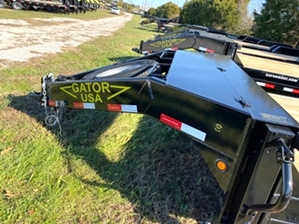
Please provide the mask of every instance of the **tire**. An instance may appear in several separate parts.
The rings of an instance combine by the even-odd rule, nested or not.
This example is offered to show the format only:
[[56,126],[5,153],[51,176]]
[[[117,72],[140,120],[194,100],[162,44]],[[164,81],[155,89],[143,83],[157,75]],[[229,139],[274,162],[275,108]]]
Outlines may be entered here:
[[28,4],[24,4],[23,7],[25,10],[30,10],[30,5]]
[[118,78],[139,77],[145,77],[149,75],[149,74],[153,72],[158,73],[162,73],[161,70],[159,63],[153,60],[149,60],[145,59],[146,60],[133,61],[129,62],[125,62],[108,66],[101,68],[90,73],[86,75],[81,79],[86,80],[97,80],[105,78]]
[[12,3],[12,8],[16,10],[22,10],[23,8],[23,7],[22,3],[15,1]]
[[41,9],[40,8],[39,6],[33,5],[32,4],[32,9],[37,10]]
[[46,6],[45,5],[44,10],[48,12],[52,12],[53,10],[51,6]]
[[0,0],[0,8],[5,8],[6,6],[5,1],[4,0]]

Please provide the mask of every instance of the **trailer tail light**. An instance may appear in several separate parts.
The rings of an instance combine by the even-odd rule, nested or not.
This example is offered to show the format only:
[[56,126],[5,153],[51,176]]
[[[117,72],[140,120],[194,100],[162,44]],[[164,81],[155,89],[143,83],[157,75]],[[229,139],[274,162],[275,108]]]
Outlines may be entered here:
[[225,161],[221,159],[217,159],[215,163],[216,167],[218,170],[218,171],[222,172],[226,172],[228,170],[228,166],[226,162]]

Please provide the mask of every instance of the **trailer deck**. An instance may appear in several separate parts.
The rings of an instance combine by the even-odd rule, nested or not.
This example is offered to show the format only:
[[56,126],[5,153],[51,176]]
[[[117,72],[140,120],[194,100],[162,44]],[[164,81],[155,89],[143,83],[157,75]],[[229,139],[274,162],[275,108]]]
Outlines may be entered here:
[[158,36],[151,40],[145,41],[141,41],[139,49],[133,48],[137,53],[147,54],[159,51],[165,49],[194,49],[201,52],[221,54],[230,56],[237,64],[263,88],[267,91],[299,98],[299,50],[295,49],[290,46],[265,40],[261,40],[257,38],[243,36],[237,37],[238,36],[229,35],[222,31],[212,30],[210,32],[208,28],[192,26],[189,29],[185,30]]

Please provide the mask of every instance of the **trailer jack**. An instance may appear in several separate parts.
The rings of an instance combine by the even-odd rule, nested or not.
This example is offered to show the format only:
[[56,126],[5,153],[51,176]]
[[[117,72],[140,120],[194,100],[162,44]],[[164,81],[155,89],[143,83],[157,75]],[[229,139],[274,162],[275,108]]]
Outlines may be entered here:
[[277,148],[276,155],[277,163],[281,164],[281,194],[275,194],[276,202],[267,204],[254,204],[248,207],[246,213],[246,217],[251,220],[244,221],[245,224],[250,224],[252,220],[258,212],[262,213],[280,213],[288,206],[290,201],[292,197],[293,188],[292,167],[294,160],[294,155],[292,151],[288,147],[283,139],[280,138],[276,140]]

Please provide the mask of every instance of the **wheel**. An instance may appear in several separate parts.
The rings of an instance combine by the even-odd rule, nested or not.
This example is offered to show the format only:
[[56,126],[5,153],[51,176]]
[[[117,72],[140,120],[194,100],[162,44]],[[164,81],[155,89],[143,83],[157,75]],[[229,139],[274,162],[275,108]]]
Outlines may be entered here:
[[5,8],[6,4],[5,6],[5,1],[4,0],[0,0],[0,8]]
[[90,80],[108,78],[118,78],[139,77],[145,77],[154,72],[157,73],[162,73],[161,71],[160,64],[153,60],[144,59],[146,60],[126,62],[121,63],[108,66],[96,70],[86,75],[81,79],[86,80]]
[[12,8],[16,10],[21,10],[23,7],[22,3],[15,1],[12,3]]
[[48,6],[46,6],[45,5],[44,10],[48,12],[52,12],[53,11],[52,7]]
[[39,6],[33,5],[32,4],[32,9],[37,10],[39,10]]
[[30,10],[30,5],[28,4],[24,4],[23,7],[25,10]]

